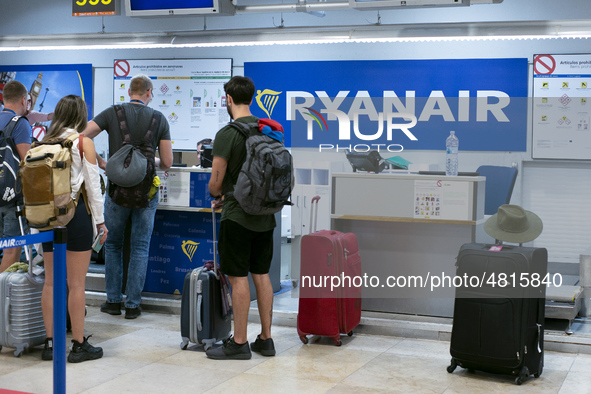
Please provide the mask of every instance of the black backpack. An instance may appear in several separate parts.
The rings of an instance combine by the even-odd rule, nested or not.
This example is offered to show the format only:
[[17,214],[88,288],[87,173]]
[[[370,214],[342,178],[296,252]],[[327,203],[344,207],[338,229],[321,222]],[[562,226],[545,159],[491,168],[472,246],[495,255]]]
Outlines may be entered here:
[[[256,123],[232,122],[228,124],[246,137],[246,158],[232,192],[226,193],[226,196],[235,198],[246,213],[253,215],[264,215],[273,214],[279,211],[286,205],[292,205],[289,200],[294,183],[292,156],[283,144],[283,129],[280,124],[270,119],[261,119]],[[273,134],[276,138],[269,136]]]
[[20,163],[20,158],[12,137],[12,133],[18,122],[22,119],[27,122],[26,118],[19,116],[14,116],[4,129],[0,133],[0,206],[5,206],[20,200],[22,195],[22,191],[18,174]]
[[[120,129],[124,144],[133,144],[147,158],[147,168],[146,175],[140,183],[132,187],[123,187],[115,184],[109,181],[109,197],[118,205],[127,208],[147,208],[150,202],[149,193],[152,187],[155,174],[155,152],[151,144],[153,139],[153,135],[158,132],[159,124],[159,119],[154,111],[149,127],[142,142],[132,141],[131,136],[123,107],[115,104],[114,109],[117,115]],[[131,154],[128,159],[131,161]]]

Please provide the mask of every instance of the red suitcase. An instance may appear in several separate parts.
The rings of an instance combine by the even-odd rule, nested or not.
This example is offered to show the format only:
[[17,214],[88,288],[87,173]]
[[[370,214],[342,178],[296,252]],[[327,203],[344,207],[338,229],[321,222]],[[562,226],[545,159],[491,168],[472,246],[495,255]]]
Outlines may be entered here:
[[[360,323],[361,313],[361,262],[356,235],[352,233],[344,233],[332,230],[321,230],[302,237],[301,247],[300,295],[297,322],[298,335],[304,344],[308,343],[307,335],[316,335],[332,337],[337,346],[341,346],[340,333],[352,335],[352,330]],[[312,199],[310,231],[315,231],[314,211],[318,211],[318,200],[321,198],[317,196]]]

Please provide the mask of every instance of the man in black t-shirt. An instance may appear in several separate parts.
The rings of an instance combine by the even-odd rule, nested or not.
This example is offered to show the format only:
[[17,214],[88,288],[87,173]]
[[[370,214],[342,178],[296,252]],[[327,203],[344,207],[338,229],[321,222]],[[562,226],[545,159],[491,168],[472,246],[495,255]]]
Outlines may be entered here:
[[[245,212],[234,197],[225,198],[228,192],[233,191],[241,168],[246,158],[246,137],[232,126],[225,126],[216,135],[213,150],[212,174],[209,184],[209,190],[212,197],[216,198],[212,205],[219,206],[223,198],[223,207],[219,235],[220,270],[227,275],[232,287],[232,302],[234,321],[234,335],[221,346],[207,350],[206,355],[214,359],[250,359],[253,351],[265,356],[275,356],[275,348],[271,334],[273,295],[273,288],[268,274],[273,256],[273,233],[276,223],[274,215],[251,215]],[[247,123],[255,123],[259,119],[251,115],[250,108],[255,91],[254,83],[249,77],[235,76],[223,86],[227,97],[227,110],[232,120]],[[247,340],[248,315],[250,306],[249,271],[257,291],[257,305],[261,322],[261,332],[250,346]]]
[[[107,301],[101,305],[101,311],[113,315],[121,315],[124,234],[127,223],[131,219],[130,259],[127,276],[125,307],[125,319],[135,319],[141,314],[140,303],[147,270],[150,241],[158,202],[158,191],[145,208],[126,208],[115,203],[107,192],[105,198],[105,223],[110,230],[105,245],[105,272]],[[153,84],[148,76],[140,74],[131,78],[129,92],[130,102],[122,105],[132,141],[142,141],[148,132],[153,117],[159,117],[159,128],[153,132],[151,143],[153,151],[158,150],[160,157],[155,159],[155,166],[166,171],[172,164],[173,154],[169,126],[165,116],[161,113],[147,106],[153,95]],[[83,134],[91,138],[95,137],[104,129],[109,133],[109,150],[111,157],[122,147],[123,139],[114,105],[103,111],[90,122]],[[97,155],[99,166],[104,170],[107,162]]]

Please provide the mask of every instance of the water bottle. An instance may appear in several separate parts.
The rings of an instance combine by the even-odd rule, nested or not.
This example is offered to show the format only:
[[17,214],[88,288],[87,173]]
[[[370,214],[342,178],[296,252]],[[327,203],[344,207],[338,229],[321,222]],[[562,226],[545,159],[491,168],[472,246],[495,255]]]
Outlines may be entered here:
[[455,136],[455,132],[451,131],[449,136],[446,140],[446,176],[458,176],[458,157],[459,139]]

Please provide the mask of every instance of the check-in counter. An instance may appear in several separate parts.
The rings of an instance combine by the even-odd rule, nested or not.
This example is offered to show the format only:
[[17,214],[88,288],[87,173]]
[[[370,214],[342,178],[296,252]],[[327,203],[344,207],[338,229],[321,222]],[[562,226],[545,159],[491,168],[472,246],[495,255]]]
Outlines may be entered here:
[[[182,292],[183,282],[186,273],[210,260],[213,260],[213,233],[211,203],[212,199],[209,195],[208,185],[212,169],[186,168],[172,168],[166,171],[156,171],[162,183],[159,192],[159,203],[150,246],[149,261],[144,291],[170,294]],[[281,218],[279,213],[276,217],[278,225],[274,234],[274,251],[270,274],[274,292],[280,290],[280,266]],[[216,213],[216,227],[219,232],[221,214]],[[251,280],[251,299],[257,298]]]
[[[449,317],[453,316],[453,287],[446,291],[430,291],[434,275],[454,277],[456,257],[462,244],[475,241],[475,226],[484,220],[484,201],[485,177],[460,176],[454,177],[406,174],[333,173],[332,184],[331,224],[333,229],[345,232],[352,232],[357,235],[362,261],[362,270],[368,277],[376,279],[370,284],[364,283],[362,310],[371,311]],[[393,281],[390,277],[405,277],[405,280]]]

